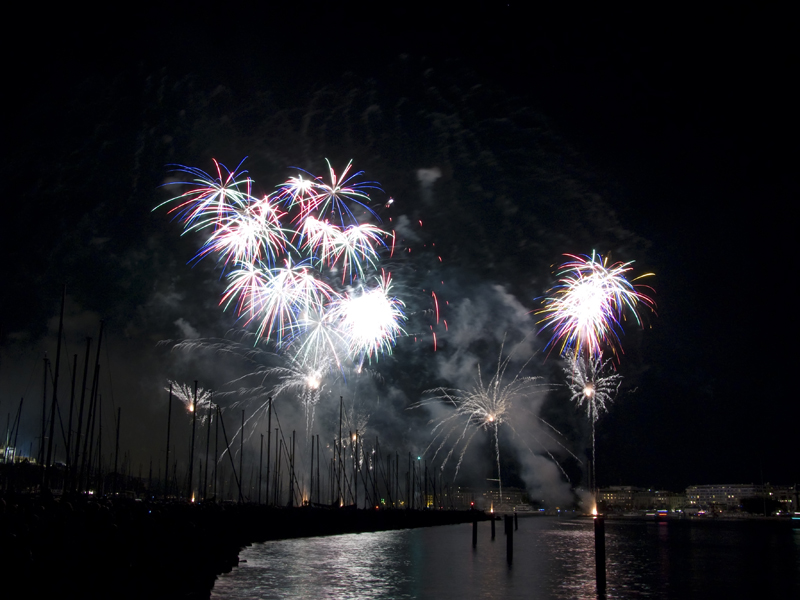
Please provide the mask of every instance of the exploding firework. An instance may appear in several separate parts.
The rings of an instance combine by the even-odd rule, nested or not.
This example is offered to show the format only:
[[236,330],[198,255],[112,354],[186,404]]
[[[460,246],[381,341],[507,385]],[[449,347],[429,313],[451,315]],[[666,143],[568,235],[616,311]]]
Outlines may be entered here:
[[595,466],[596,458],[595,427],[601,411],[606,411],[621,385],[621,376],[615,373],[602,375],[611,368],[611,360],[603,361],[603,352],[607,347],[614,354],[621,350],[619,334],[622,330],[622,323],[629,315],[641,326],[639,307],[643,305],[653,311],[656,307],[652,298],[641,291],[642,286],[632,283],[653,273],[648,273],[629,281],[627,277],[632,270],[632,262],[608,264],[608,259],[593,252],[592,257],[567,255],[572,259],[560,267],[558,284],[545,299],[539,314],[544,314],[544,329],[552,329],[553,335],[547,346],[553,347],[560,343],[560,354],[566,358],[568,365],[566,371],[573,402],[585,407],[592,426],[592,487],[595,483]]
[[334,364],[324,358],[314,362],[299,362],[293,359],[289,359],[288,367],[275,367],[264,370],[264,375],[277,381],[271,392],[276,400],[281,394],[294,393],[299,399],[305,411],[306,423],[306,439],[310,437],[314,422],[316,409],[325,385],[325,379]]
[[608,411],[608,407],[618,393],[622,380],[622,376],[615,372],[611,372],[611,359],[604,361],[598,356],[584,359],[581,355],[576,357],[566,356],[567,365],[564,369],[571,394],[571,400],[575,402],[578,407],[584,408],[591,424],[592,436],[592,482],[596,481],[595,473],[596,451],[596,423],[601,413]]
[[190,187],[186,192],[161,204],[156,209],[169,203],[177,203],[169,212],[183,221],[187,231],[198,231],[208,228],[215,229],[218,222],[232,216],[236,210],[245,208],[253,201],[250,193],[252,181],[249,177],[242,177],[247,171],[237,172],[241,164],[232,172],[215,160],[217,176],[215,177],[196,168],[175,165],[175,172],[184,173],[194,176],[192,181],[174,182],[179,185],[186,185]]
[[[185,231],[207,234],[195,260],[214,254],[227,273],[228,284],[220,303],[226,308],[233,307],[246,326],[255,326],[258,338],[274,342],[279,348],[291,345],[300,351],[292,359],[307,362],[310,349],[324,342],[333,350],[332,340],[342,341],[346,350],[337,349],[331,353],[337,363],[342,352],[361,362],[366,358],[371,361],[392,348],[405,320],[402,301],[389,296],[391,277],[384,273],[374,288],[364,288],[370,272],[377,268],[381,251],[387,248],[384,239],[392,236],[374,223],[359,222],[354,210],[370,219],[378,217],[369,206],[369,190],[380,189],[375,183],[356,181],[362,172],[351,173],[351,163],[338,175],[328,162],[329,180],[299,174],[278,187],[275,195],[258,198],[251,193],[253,182],[240,167],[231,171],[215,161],[216,175],[210,175],[198,169],[178,166],[175,171],[191,175],[192,181],[175,183],[190,187],[184,193],[162,204],[175,203],[170,212],[183,222]],[[307,331],[313,339],[307,343],[301,340]],[[341,289],[346,283],[357,292]],[[328,333],[322,337],[321,322]],[[339,329],[339,333],[331,333],[331,326]]]
[[574,357],[568,356],[564,371],[568,378],[571,400],[575,402],[577,406],[585,409],[588,417],[593,424],[598,420],[600,413],[608,411],[608,407],[618,392],[623,377],[616,373],[610,372],[610,359],[603,362],[598,356],[584,361],[581,357]]
[[195,399],[196,397],[196,406],[198,414],[202,420],[206,412],[212,405],[212,392],[201,387],[197,387],[195,396],[195,389],[191,386],[186,384],[173,381],[168,381],[168,385],[164,389],[171,392],[174,397],[181,401],[189,412],[194,412],[195,408]]
[[243,208],[233,208],[225,215],[216,220],[214,230],[198,254],[198,259],[212,252],[218,253],[223,264],[252,264],[265,263],[269,265],[274,264],[276,257],[284,253],[289,230],[284,229],[280,220],[284,213],[271,203],[270,198],[266,197]]
[[401,323],[404,317],[402,309],[403,302],[391,295],[391,277],[384,273],[382,277],[376,278],[377,284],[374,288],[362,288],[355,294],[342,296],[333,306],[332,313],[339,326],[343,336],[347,340],[350,355],[357,364],[363,364],[365,358],[370,361],[381,352],[389,352],[397,337],[404,332]]
[[328,161],[329,181],[306,172],[310,179],[305,179],[301,176],[291,178],[279,187],[278,197],[290,208],[299,210],[295,220],[300,221],[316,212],[318,219],[337,218],[343,228],[351,224],[359,224],[350,207],[354,205],[362,208],[370,213],[375,214],[368,206],[370,199],[367,191],[371,189],[381,190],[375,182],[359,182],[355,180],[364,172],[350,173],[352,166],[352,160],[338,176]]
[[[573,259],[561,265],[558,275],[559,283],[544,300],[544,306],[538,313],[546,315],[542,320],[545,329],[552,329],[553,335],[548,346],[561,345],[560,354],[577,356],[582,353],[592,357],[601,357],[606,345],[615,353],[620,347],[618,334],[621,330],[621,322],[629,315],[641,324],[638,308],[641,303],[653,310],[655,302],[625,277],[632,271],[631,262],[607,265],[607,259],[593,253],[591,257],[566,255]],[[633,280],[652,275],[648,273]]]
[[489,431],[493,437],[500,495],[502,499],[502,480],[500,472],[500,458],[499,435],[500,425],[507,422],[511,409],[519,402],[529,397],[539,385],[540,377],[522,376],[522,372],[527,366],[531,359],[526,362],[515,376],[507,380],[506,374],[513,352],[504,359],[502,347],[494,373],[488,382],[484,382],[482,372],[479,365],[474,385],[468,390],[445,388],[440,387],[426,392],[433,395],[414,404],[411,408],[443,403],[453,408],[453,412],[439,421],[432,421],[428,424],[436,423],[432,430],[433,438],[425,452],[437,445],[433,455],[433,460],[451,442],[451,446],[441,465],[442,470],[454,453],[458,452],[458,460],[455,470],[456,477],[465,454],[474,436],[480,431]]

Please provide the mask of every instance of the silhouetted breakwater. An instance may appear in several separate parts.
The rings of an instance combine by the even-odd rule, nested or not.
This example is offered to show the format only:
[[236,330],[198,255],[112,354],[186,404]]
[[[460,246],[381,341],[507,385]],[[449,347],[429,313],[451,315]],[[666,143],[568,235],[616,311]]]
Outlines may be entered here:
[[208,598],[217,574],[228,571],[238,563],[238,552],[249,544],[268,540],[421,527],[470,522],[476,517],[486,519],[485,514],[466,511],[371,510],[312,508],[274,508],[256,505],[167,503],[124,500],[93,500],[81,497],[55,499],[6,496],[0,498],[0,569],[3,592],[15,592],[7,597],[79,598]]

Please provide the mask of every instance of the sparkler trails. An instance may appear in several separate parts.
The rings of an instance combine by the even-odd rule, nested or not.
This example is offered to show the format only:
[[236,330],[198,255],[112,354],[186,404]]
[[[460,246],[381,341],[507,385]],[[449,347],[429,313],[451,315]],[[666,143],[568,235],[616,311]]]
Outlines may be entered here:
[[[638,309],[640,303],[654,310],[655,302],[625,277],[632,269],[631,262],[608,265],[608,261],[594,252],[591,257],[566,255],[573,259],[560,266],[559,283],[544,300],[544,307],[537,314],[543,314],[544,329],[552,329],[553,336],[547,346],[554,346],[560,342],[560,355],[571,354],[575,356],[583,352],[593,357],[600,357],[606,344],[615,352],[621,348],[618,333],[621,329],[621,321],[629,314],[641,325]],[[637,277],[633,281],[652,275],[648,274]]]

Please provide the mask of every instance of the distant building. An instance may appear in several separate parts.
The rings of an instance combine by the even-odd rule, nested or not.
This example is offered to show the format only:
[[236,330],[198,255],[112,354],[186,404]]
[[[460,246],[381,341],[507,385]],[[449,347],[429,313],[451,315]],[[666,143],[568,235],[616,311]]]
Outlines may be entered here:
[[686,505],[690,507],[716,508],[723,508],[732,509],[740,507],[742,499],[764,495],[764,485],[752,484],[736,484],[702,485],[689,486],[686,490]]
[[485,508],[498,507],[498,506],[511,507],[527,503],[526,493],[523,489],[511,487],[503,487],[502,499],[499,490],[491,490],[485,491],[482,495]]
[[473,507],[480,510],[489,510],[493,508],[497,509],[501,505],[505,507],[514,506],[527,503],[527,495],[525,490],[511,487],[507,488],[503,487],[502,502],[501,500],[499,490],[476,491],[470,488],[458,487],[450,494],[445,503],[447,507],[452,507],[458,509],[468,509]]
[[598,489],[597,494],[597,501],[602,505],[604,510],[630,511],[634,509],[634,498],[637,493],[644,491],[642,488],[631,486],[610,486],[610,487]]
[[774,486],[768,483],[764,485],[764,495],[776,501],[780,504],[780,510],[785,513],[792,513],[798,511],[798,489],[797,485],[787,486]]
[[645,489],[633,486],[611,486],[597,490],[597,500],[602,510],[612,512],[622,512],[646,510],[676,510],[685,505],[685,494],[662,490]]
[[448,508],[452,506],[452,508],[462,510],[471,508],[474,504],[476,496],[476,492],[470,488],[459,486],[450,492],[446,500],[445,504]]
[[684,506],[686,497],[684,493],[679,493],[662,490],[652,490],[648,489],[637,492],[634,496],[634,509],[641,510],[665,510],[674,511]]

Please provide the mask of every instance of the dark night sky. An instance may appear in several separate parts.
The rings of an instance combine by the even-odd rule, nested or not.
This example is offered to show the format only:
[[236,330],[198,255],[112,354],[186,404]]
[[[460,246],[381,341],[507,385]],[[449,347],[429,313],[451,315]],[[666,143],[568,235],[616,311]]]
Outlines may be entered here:
[[[798,194],[789,174],[796,132],[790,83],[798,58],[788,39],[788,15],[764,12],[738,13],[554,15],[503,3],[488,3],[470,14],[405,5],[385,15],[355,4],[319,11],[224,9],[210,2],[185,11],[132,10],[123,27],[111,15],[67,13],[38,21],[36,41],[15,45],[6,78],[14,109],[6,111],[5,235],[12,243],[2,301],[3,362],[0,367],[0,414],[26,393],[37,398],[39,379],[27,375],[45,348],[52,355],[60,286],[66,281],[72,308],[70,356],[95,331],[100,314],[108,319],[116,401],[136,422],[122,439],[130,448],[145,448],[159,413],[152,398],[168,376],[191,378],[192,357],[181,357],[170,367],[156,341],[181,336],[172,324],[179,316],[210,338],[222,336],[232,323],[216,305],[216,291],[199,294],[216,276],[212,265],[188,269],[193,245],[164,214],[154,213],[170,161],[208,168],[213,156],[231,166],[247,155],[251,175],[266,186],[292,165],[351,158],[414,215],[430,221],[428,233],[449,262],[442,275],[455,283],[449,299],[470,298],[477,307],[485,285],[501,284],[529,311],[551,282],[548,268],[566,252],[612,251],[616,260],[636,260],[637,270],[654,271],[658,312],[645,331],[626,330],[619,372],[627,378],[624,391],[598,425],[598,483],[680,488],[696,483],[769,481],[790,484],[800,479],[796,457],[797,402],[791,391],[797,324],[790,300],[790,207]],[[356,106],[378,105],[387,124],[377,141],[357,127],[339,134],[334,111],[349,97]],[[412,371],[440,386],[429,350],[400,348],[385,368],[387,379]],[[414,170],[436,166],[445,170],[432,206],[420,199]],[[546,415],[580,430],[574,409],[554,395],[542,405]],[[326,128],[300,134],[300,124],[314,97]],[[549,358],[537,374],[552,377],[558,366]],[[180,296],[180,308],[159,303],[171,293]],[[455,121],[446,139],[429,135]]]

